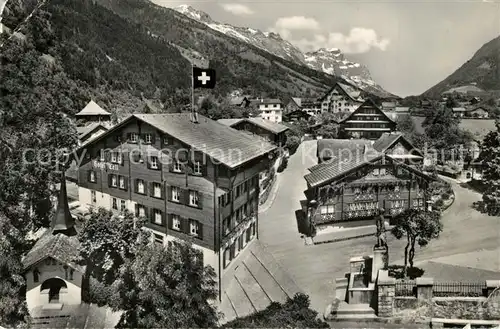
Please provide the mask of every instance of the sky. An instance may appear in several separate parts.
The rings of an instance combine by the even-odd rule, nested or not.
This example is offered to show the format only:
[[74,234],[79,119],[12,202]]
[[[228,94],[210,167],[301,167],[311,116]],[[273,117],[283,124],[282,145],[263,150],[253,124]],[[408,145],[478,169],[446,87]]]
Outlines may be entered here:
[[407,0],[391,1],[373,0],[369,1],[347,0],[342,1],[328,0],[301,1],[297,0],[249,1],[233,1],[197,0],[193,1],[171,0],[152,0],[158,4],[172,8],[184,3],[205,12],[218,22],[267,31],[279,32],[281,36],[306,52],[321,48],[339,48],[344,52],[347,59],[358,62],[367,66],[374,80],[388,91],[400,96],[416,95],[420,94],[444,79],[472,57],[483,44],[500,35],[500,0],[487,0],[451,1]]

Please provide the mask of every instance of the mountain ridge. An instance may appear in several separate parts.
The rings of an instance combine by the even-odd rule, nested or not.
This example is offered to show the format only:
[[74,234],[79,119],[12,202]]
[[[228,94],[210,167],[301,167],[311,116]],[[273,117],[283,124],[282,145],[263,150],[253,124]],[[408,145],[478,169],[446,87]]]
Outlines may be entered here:
[[347,60],[342,52],[337,48],[329,49],[321,48],[315,51],[303,52],[297,47],[274,32],[265,32],[249,27],[239,27],[215,21],[206,13],[196,9],[188,5],[182,5],[172,8],[176,11],[192,19],[202,23],[215,30],[237,39],[253,45],[277,56],[311,68],[317,71],[325,73],[339,77],[361,89],[369,93],[373,93],[380,97],[397,98],[394,94],[386,91],[372,79],[367,66]]
[[473,55],[473,56],[458,68],[454,72],[438,83],[421,94],[421,96],[434,98],[438,97],[444,92],[457,88],[468,86],[474,86],[485,91],[496,91],[500,90],[500,35],[482,45]]

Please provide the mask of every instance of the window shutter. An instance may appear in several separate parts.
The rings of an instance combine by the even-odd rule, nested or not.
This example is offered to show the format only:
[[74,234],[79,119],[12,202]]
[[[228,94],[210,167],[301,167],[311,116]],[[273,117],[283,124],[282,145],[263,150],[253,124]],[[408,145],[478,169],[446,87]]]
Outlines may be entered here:
[[155,134],[151,134],[151,144],[154,144],[155,142]]
[[203,240],[203,224],[199,222],[198,223],[198,235],[199,239]]
[[157,164],[158,170],[160,170],[161,172],[162,168],[162,156],[159,151],[157,158]]
[[171,214],[166,214],[167,220],[167,227],[170,229],[172,229],[173,225],[173,215]]
[[154,184],[153,182],[149,182],[149,196],[153,196],[154,195],[154,191],[153,184]]
[[162,222],[162,226],[166,226],[167,222],[166,224],[166,214],[162,211],[161,210]]
[[168,200],[172,200],[172,194],[171,187],[170,185],[166,185],[165,183],[165,188],[164,186],[163,190],[166,189],[167,199]]
[[121,160],[119,164],[123,166],[124,164],[124,158],[126,154],[125,152],[121,151],[119,151],[119,154],[121,154]]
[[164,184],[160,183],[161,198],[164,199],[165,199],[165,188]]
[[189,204],[189,190],[185,189],[180,190],[182,191],[183,203],[184,204]]
[[112,174],[108,174],[108,187],[109,187],[113,186],[111,184],[111,180]]
[[139,217],[139,206],[136,202],[135,207],[135,216],[138,217]]
[[148,195],[148,184],[147,182],[143,180],[144,188],[144,195]]
[[128,182],[129,178],[127,177],[123,177],[124,179],[124,190],[128,190]]
[[156,225],[155,216],[155,209],[153,208],[151,208],[149,214],[149,220],[151,223],[155,223]]
[[189,233],[189,221],[188,219],[183,217],[179,217],[180,220],[181,232],[185,233]]
[[92,170],[88,170],[87,173],[87,181],[90,182],[91,182],[91,174]]
[[131,133],[127,133],[126,136],[126,140],[129,141],[131,140]]
[[134,190],[135,193],[139,192],[138,191],[138,185],[139,179],[135,179]]
[[200,162],[201,166],[201,172],[202,176],[207,176],[207,165],[205,164],[202,163],[204,162]]
[[198,191],[198,206],[201,210],[203,207],[203,193],[202,193]]
[[151,157],[147,157],[147,168],[150,169],[151,169]]

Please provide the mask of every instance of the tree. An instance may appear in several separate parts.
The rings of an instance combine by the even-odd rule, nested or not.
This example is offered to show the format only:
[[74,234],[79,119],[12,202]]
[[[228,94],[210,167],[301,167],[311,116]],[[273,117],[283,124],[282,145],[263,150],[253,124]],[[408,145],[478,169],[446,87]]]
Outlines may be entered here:
[[396,118],[397,129],[402,132],[408,135],[414,134],[415,130],[415,125],[410,115],[398,115]]
[[267,308],[263,310],[242,318],[238,318],[223,325],[222,328],[309,328],[329,328],[328,324],[317,317],[318,313],[310,308],[310,301],[308,296],[298,292],[292,299],[288,299],[285,303],[272,302]]
[[86,273],[106,286],[111,286],[118,278],[120,270],[127,260],[134,258],[136,253],[142,242],[148,241],[148,233],[142,229],[145,222],[144,218],[137,219],[131,213],[126,212],[121,216],[116,216],[112,212],[100,207],[97,211],[92,208],[78,233],[78,240],[80,241],[79,254],[79,263],[86,266]]
[[124,311],[117,328],[170,328],[193,327],[204,328],[217,326],[220,315],[211,303],[217,297],[216,276],[214,269],[209,266],[203,266],[202,260],[203,256],[188,243],[180,242],[166,250],[162,247],[155,245],[142,245],[138,250],[134,259],[129,259],[125,264],[118,287],[120,302],[116,309]]
[[299,146],[301,142],[301,139],[297,136],[292,135],[287,137],[285,147],[286,148],[288,149],[290,154],[294,154]]
[[0,308],[0,326],[11,327],[27,327],[30,319],[27,308],[25,297],[26,282],[23,275],[24,269],[21,261],[23,250],[26,250],[26,245],[23,233],[15,227],[7,217],[0,213]]
[[331,122],[327,122],[329,123],[325,123],[317,130],[317,135],[324,137],[322,138],[332,139],[337,138],[339,134],[339,126],[337,123]]
[[410,268],[413,268],[413,262],[415,254],[415,244],[418,243],[420,247],[427,245],[430,240],[433,239],[438,238],[443,228],[441,221],[441,214],[437,211],[428,211],[411,208],[406,210],[396,218],[396,223],[391,232],[398,240],[406,236],[407,240],[407,243],[404,250],[404,264],[403,273],[405,273],[406,275],[408,263],[410,264]]
[[497,119],[495,123],[497,130],[487,134],[481,144],[481,150],[479,158],[483,163],[485,167],[483,171],[483,176],[482,178],[486,189],[483,194],[482,198],[485,209],[488,214],[494,216],[500,216],[500,120]]
[[447,99],[445,104],[446,108],[450,108],[449,109],[458,107],[458,103],[456,99],[450,95]]

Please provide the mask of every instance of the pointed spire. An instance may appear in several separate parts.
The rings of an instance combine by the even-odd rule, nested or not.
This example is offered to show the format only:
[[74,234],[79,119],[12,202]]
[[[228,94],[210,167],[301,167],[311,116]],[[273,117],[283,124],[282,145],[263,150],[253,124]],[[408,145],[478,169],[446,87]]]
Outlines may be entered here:
[[63,169],[61,176],[61,181],[57,207],[54,216],[52,220],[51,226],[53,234],[62,233],[69,236],[75,235],[76,233],[74,220],[70,212],[69,208],[64,170]]

